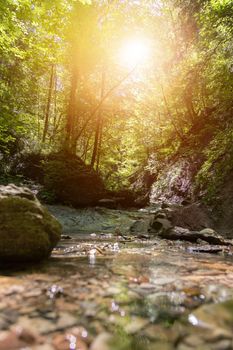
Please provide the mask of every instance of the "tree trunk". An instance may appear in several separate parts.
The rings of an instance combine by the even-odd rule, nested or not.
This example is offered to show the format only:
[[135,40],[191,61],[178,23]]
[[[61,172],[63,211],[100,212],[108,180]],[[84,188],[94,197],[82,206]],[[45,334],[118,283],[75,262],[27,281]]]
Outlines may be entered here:
[[75,125],[76,103],[76,97],[78,78],[78,73],[74,65],[72,72],[71,81],[70,94],[68,107],[67,116],[66,126],[65,145],[65,149],[70,151],[71,153],[75,153],[74,144],[75,134],[74,136],[75,130]]
[[[101,137],[100,137],[102,133],[101,134],[102,124],[102,108],[99,108],[97,116],[96,125],[95,136],[93,149],[91,161],[91,166],[94,167],[97,157],[98,157],[99,149],[101,141]],[[102,100],[104,96],[105,80],[105,73],[104,68],[103,66],[102,73],[101,86],[100,101]]]
[[43,144],[45,142],[48,131],[49,124],[49,120],[50,108],[51,104],[52,94],[54,79],[54,71],[55,69],[54,64],[52,64],[51,69],[50,79],[49,83],[49,87],[47,103],[45,114],[45,118],[43,134],[42,140]]

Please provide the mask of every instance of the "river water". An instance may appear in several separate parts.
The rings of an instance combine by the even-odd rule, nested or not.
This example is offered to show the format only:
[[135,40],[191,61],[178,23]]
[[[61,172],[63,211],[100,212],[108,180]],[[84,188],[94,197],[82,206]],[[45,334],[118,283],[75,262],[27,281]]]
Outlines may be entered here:
[[0,350],[23,349],[48,350],[85,349],[98,350],[121,350],[212,349],[216,350],[233,349],[233,260],[231,255],[219,255],[192,253],[192,243],[172,242],[156,239],[142,239],[119,236],[106,233],[100,234],[77,233],[71,235],[72,239],[62,240],[48,261],[34,266],[22,266],[12,269],[3,269],[0,278],[1,311],[0,320]]

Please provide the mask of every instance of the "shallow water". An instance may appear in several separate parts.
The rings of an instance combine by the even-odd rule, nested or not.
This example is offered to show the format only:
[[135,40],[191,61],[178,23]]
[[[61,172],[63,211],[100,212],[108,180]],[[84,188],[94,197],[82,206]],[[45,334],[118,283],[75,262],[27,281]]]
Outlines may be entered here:
[[[130,350],[177,349],[232,349],[233,311],[233,271],[232,256],[189,253],[190,244],[186,243],[157,240],[143,240],[135,239],[132,243],[123,238],[107,235],[81,235],[75,234],[72,240],[62,240],[48,261],[38,265],[19,267],[13,271],[4,269],[0,278],[1,311],[0,327],[12,340],[17,328],[24,329],[34,336],[24,338],[14,349],[24,348],[45,350],[58,349]],[[1,332],[0,335],[0,349],[10,349],[9,344],[5,348],[1,346]],[[70,337],[66,334],[71,334],[74,338]]]

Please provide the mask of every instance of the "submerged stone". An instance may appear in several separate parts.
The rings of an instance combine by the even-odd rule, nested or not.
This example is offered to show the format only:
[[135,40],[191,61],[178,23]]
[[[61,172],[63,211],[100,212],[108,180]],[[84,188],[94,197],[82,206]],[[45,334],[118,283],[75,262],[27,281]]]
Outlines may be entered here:
[[233,322],[233,301],[232,299],[222,303],[206,305],[200,307],[191,314],[189,316],[189,320],[191,324],[201,327],[211,329],[220,329],[224,330],[224,333],[232,336]]

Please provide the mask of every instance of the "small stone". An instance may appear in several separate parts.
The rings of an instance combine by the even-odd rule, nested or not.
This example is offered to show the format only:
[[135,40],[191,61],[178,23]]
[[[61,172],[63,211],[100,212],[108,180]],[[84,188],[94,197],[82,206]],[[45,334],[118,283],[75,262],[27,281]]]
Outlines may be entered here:
[[152,221],[151,226],[149,230],[149,232],[165,232],[172,228],[173,227],[171,223],[168,219],[162,218],[157,218]]
[[233,299],[225,302],[217,304],[210,304],[204,305],[200,307],[192,313],[189,317],[189,321],[194,325],[201,327],[212,329],[212,330],[221,329],[227,334],[232,331],[233,327]]
[[213,345],[213,350],[232,350],[233,348],[233,340],[229,340],[225,339],[227,340],[222,340]]
[[83,350],[87,350],[88,348],[86,343],[81,339],[72,334],[72,332],[70,333],[66,333],[65,335],[61,334],[55,336],[52,343],[55,349],[58,350],[67,350],[74,349]]
[[108,333],[100,333],[95,339],[93,342],[90,347],[90,350],[112,350],[112,348],[110,344],[112,337],[112,335]]
[[154,289],[155,287],[156,286],[150,283],[141,283],[140,286],[140,288],[145,289]]
[[215,235],[216,233],[216,231],[210,228],[206,228],[200,231],[200,233],[204,235]]
[[72,239],[72,237],[68,235],[61,235],[61,239],[64,240],[68,240]]
[[31,348],[29,349],[36,350],[54,350],[54,347],[52,345],[48,344],[44,344],[42,345],[38,345],[34,346]]
[[147,319],[142,318],[138,317],[133,317],[130,323],[125,327],[125,331],[129,334],[134,334],[136,333],[145,327],[149,322],[149,320]]
[[63,329],[74,326],[77,324],[77,318],[70,314],[68,313],[65,312],[61,313],[56,326],[57,329]]
[[198,335],[191,335],[187,336],[184,340],[184,343],[189,346],[195,348],[196,348],[200,347],[203,343],[203,342],[202,338]]

